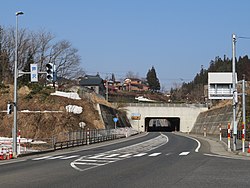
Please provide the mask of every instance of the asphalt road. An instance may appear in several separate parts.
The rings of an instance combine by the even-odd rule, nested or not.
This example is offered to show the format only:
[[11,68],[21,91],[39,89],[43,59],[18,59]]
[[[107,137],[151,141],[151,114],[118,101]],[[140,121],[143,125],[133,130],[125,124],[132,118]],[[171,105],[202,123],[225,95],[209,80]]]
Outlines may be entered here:
[[207,142],[203,140],[199,142],[194,139],[171,133],[148,133],[150,134],[129,140],[110,142],[89,146],[88,148],[82,147],[39,155],[20,158],[16,160],[5,161],[0,163],[0,187],[3,188],[35,188],[39,187],[44,188],[59,188],[68,187],[72,188],[77,187],[86,188],[143,188],[190,187],[194,188],[209,187],[249,187],[250,183],[250,161],[246,158],[236,158],[229,156],[224,156],[210,153],[211,145]]

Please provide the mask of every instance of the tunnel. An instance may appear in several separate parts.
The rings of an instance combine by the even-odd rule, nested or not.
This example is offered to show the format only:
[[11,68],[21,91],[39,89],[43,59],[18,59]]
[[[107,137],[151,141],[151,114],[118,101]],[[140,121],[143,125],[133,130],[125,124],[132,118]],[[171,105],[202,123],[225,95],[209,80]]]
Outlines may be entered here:
[[148,132],[166,132],[179,131],[180,129],[180,118],[176,117],[166,117],[162,118],[156,117],[146,117],[145,120],[145,131]]

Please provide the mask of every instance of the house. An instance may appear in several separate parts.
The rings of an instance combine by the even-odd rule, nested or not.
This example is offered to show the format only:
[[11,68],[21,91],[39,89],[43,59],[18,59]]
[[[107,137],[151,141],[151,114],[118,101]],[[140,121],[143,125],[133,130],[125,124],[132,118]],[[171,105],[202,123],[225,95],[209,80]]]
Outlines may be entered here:
[[147,91],[149,90],[149,86],[148,86],[144,83],[143,82],[143,81],[137,78],[126,78],[124,81],[124,82],[123,86],[124,90],[131,91]]
[[79,84],[81,87],[85,87],[92,90],[96,93],[102,95],[104,95],[105,91],[104,83],[103,79],[98,75],[100,74],[98,74],[94,76],[92,75],[86,75],[82,78],[80,79]]

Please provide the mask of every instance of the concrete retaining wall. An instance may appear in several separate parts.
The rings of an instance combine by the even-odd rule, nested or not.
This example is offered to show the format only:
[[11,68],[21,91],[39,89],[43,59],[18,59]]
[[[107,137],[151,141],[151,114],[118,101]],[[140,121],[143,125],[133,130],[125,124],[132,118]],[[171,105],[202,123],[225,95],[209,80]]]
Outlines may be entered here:
[[220,124],[222,129],[227,129],[227,126],[230,121],[230,124],[233,118],[233,112],[232,105],[228,105],[223,107],[209,110],[204,112],[201,112],[197,118],[193,128],[191,131],[192,133],[199,134],[203,134],[204,132],[204,127],[206,127],[206,132],[209,134],[219,134],[219,128]]

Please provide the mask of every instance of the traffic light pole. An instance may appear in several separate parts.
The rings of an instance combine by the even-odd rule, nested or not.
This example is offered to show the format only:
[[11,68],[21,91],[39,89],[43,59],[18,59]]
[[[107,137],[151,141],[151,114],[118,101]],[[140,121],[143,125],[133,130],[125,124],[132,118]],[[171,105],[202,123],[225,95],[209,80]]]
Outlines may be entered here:
[[23,12],[19,11],[20,12],[16,12],[16,28],[15,45],[15,54],[14,71],[14,99],[13,103],[14,109],[14,114],[13,131],[12,135],[13,137],[13,156],[14,158],[17,157],[17,83],[18,69],[17,65],[18,67],[18,16],[23,14]]

